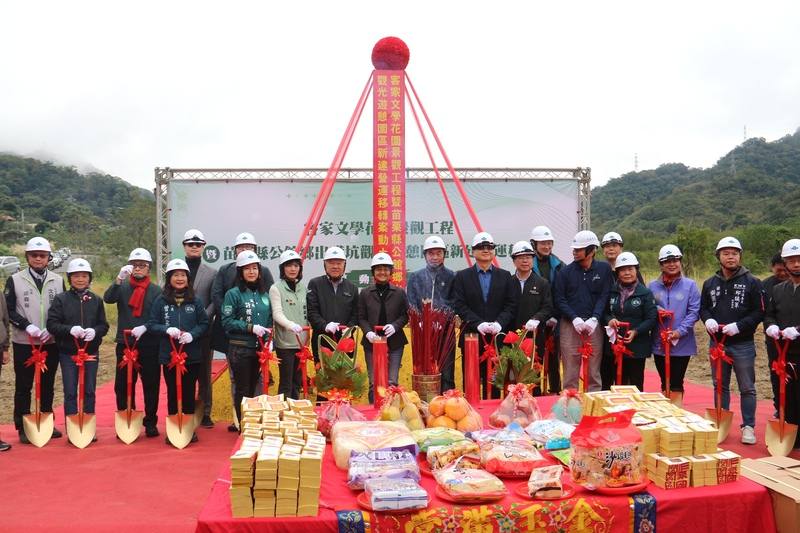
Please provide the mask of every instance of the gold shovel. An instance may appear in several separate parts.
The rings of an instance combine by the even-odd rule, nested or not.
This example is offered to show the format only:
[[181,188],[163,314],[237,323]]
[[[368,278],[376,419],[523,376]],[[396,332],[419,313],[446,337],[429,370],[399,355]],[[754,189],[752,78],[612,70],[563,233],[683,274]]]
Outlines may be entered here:
[[123,333],[125,348],[123,352],[123,357],[119,364],[119,368],[126,367],[127,377],[127,390],[126,399],[127,405],[126,409],[116,411],[115,416],[115,427],[116,433],[120,440],[126,444],[131,444],[139,437],[143,424],[143,419],[144,415],[142,411],[137,411],[132,409],[132,397],[134,393],[132,380],[134,368],[139,369],[142,367],[138,361],[139,354],[136,348],[138,340],[134,340],[133,347],[129,343],[129,336],[132,330],[126,329]]
[[184,416],[182,409],[182,376],[187,370],[185,365],[186,355],[182,344],[175,345],[174,339],[170,337],[170,342],[172,346],[171,360],[167,368],[174,368],[176,377],[177,414],[169,415],[166,420],[166,426],[167,436],[171,444],[179,449],[185,448],[190,442],[194,433],[194,416],[190,415]]
[[70,442],[77,447],[82,449],[88,446],[94,438],[96,433],[96,419],[94,413],[90,414],[84,413],[84,397],[85,363],[88,361],[96,361],[96,356],[89,355],[86,350],[89,344],[88,340],[81,346],[75,338],[75,342],[78,349],[76,355],[71,357],[78,369],[78,395],[77,399],[78,409],[78,413],[74,415],[68,415],[66,418],[66,426],[68,438]]
[[52,412],[41,412],[40,408],[41,402],[41,374],[47,369],[46,364],[47,353],[43,348],[43,343],[36,343],[33,338],[29,337],[32,350],[32,355],[25,361],[25,366],[34,366],[35,408],[34,413],[23,415],[23,429],[26,436],[31,443],[41,448],[51,439],[54,428],[54,417]]
[[773,362],[772,369],[776,374],[779,380],[779,415],[778,420],[769,420],[766,428],[765,439],[769,453],[773,456],[787,456],[793,450],[798,430],[798,425],[785,422],[786,382],[787,378],[786,365],[786,357],[791,340],[785,339],[781,341],[773,339],[778,353],[778,359]]
[[[721,384],[722,378],[722,361],[732,364],[732,359],[725,353],[724,344],[726,335],[722,334],[721,340],[717,338],[716,334],[710,334],[714,344],[709,351],[710,360],[715,364],[716,381],[715,394],[715,408],[707,408],[705,418],[713,422],[718,429],[718,433],[717,444],[723,442],[727,437],[729,433],[732,421],[733,414],[730,410],[721,408],[722,388]],[[718,327],[722,328],[723,324]]]

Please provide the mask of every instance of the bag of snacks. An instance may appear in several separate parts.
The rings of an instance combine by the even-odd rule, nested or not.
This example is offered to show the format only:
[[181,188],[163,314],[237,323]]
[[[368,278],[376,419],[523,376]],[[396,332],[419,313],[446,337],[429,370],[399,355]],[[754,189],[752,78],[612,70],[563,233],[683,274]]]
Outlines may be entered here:
[[508,442],[486,442],[480,445],[481,455],[481,464],[486,471],[501,476],[528,476],[534,468],[553,464],[549,460],[545,459],[533,443],[527,440],[519,440]]
[[443,427],[460,430],[464,433],[479,430],[483,428],[483,424],[480,416],[470,405],[459,390],[454,389],[445,392],[444,394],[433,398],[428,405],[428,412],[427,427]]
[[335,423],[339,421],[365,421],[366,417],[359,411],[351,406],[351,402],[352,398],[349,392],[334,389],[328,392],[328,396],[329,400],[321,405],[318,412],[318,428],[329,441],[331,431]]
[[402,386],[390,386],[387,390],[386,395],[380,409],[378,420],[385,421],[396,421],[404,423],[411,431],[422,430],[425,426],[422,416],[420,412],[421,402],[417,393],[413,391],[407,392]]
[[450,464],[461,457],[469,457],[460,463],[464,467],[480,468],[480,449],[477,444],[469,440],[463,440],[452,444],[443,446],[433,446],[428,449],[427,456],[428,463],[432,470],[435,470],[446,466]]
[[508,387],[508,394],[489,418],[489,422],[492,427],[499,428],[504,428],[512,422],[517,422],[520,426],[524,427],[534,421],[542,418],[536,401],[532,395],[530,394],[526,385],[522,383],[518,383]]
[[428,428],[416,431],[412,431],[412,435],[416,441],[420,451],[425,452],[432,446],[442,446],[451,444],[466,439],[465,435],[460,431],[448,428],[437,427],[435,428]]
[[560,397],[550,410],[556,419],[572,424],[577,424],[581,421],[582,413],[582,404],[579,393],[573,389],[562,390]]
[[552,450],[562,449],[570,447],[570,437],[575,428],[574,426],[556,419],[546,419],[533,422],[525,428],[526,433],[536,442],[545,447],[545,449]]
[[530,438],[525,432],[523,428],[517,422],[512,422],[511,424],[502,429],[487,429],[470,432],[467,436],[479,444],[487,442],[508,442],[520,440],[530,440]]
[[349,488],[358,490],[363,489],[366,480],[379,478],[392,479],[410,479],[418,482],[420,478],[420,472],[416,457],[406,449],[401,450],[379,450],[364,452],[352,452],[349,463],[347,483]]
[[439,487],[451,498],[455,500],[476,501],[483,499],[492,500],[507,494],[507,490],[504,483],[494,475],[484,470],[464,467],[460,463],[465,460],[463,456],[447,467],[434,471],[434,476]]
[[403,424],[398,422],[364,421],[339,421],[333,428],[331,432],[332,449],[337,467],[344,470],[348,468],[350,458],[352,451],[367,451],[388,448],[396,448],[410,446],[416,451],[416,443],[407,427]]
[[572,450],[570,465],[573,481],[591,490],[600,487],[614,488],[642,483],[646,477],[643,446],[640,432],[631,422],[635,410],[627,410],[599,417],[585,415],[571,436]]
[[423,509],[428,506],[429,498],[427,493],[416,481],[409,479],[389,479],[380,478],[366,480],[364,489],[373,511],[379,511],[411,509]]
[[563,472],[563,466],[557,465],[535,468],[531,473],[528,483],[528,494],[534,498],[558,498],[562,496],[563,490],[561,479]]

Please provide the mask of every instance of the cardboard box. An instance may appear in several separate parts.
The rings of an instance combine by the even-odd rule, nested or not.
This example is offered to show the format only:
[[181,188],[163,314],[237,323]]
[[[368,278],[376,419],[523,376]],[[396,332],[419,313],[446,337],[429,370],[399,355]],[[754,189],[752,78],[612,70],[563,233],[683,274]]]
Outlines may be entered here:
[[741,474],[745,477],[768,488],[770,492],[778,533],[800,532],[800,461],[784,457],[766,457],[761,459],[743,459],[741,463]]

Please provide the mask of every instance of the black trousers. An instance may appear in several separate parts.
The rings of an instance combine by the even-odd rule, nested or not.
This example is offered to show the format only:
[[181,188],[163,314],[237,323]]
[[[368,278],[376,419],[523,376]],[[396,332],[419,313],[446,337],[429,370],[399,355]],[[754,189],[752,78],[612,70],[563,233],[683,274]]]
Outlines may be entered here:
[[[141,375],[145,415],[143,420],[144,426],[155,426],[157,422],[157,415],[159,399],[161,376],[161,371],[158,356],[159,346],[138,347],[140,370],[133,368],[132,379],[132,388],[131,405],[132,409],[136,409],[136,400],[135,389],[140,373]],[[116,358],[117,364],[114,387],[116,399],[117,410],[123,410],[127,408],[127,367],[120,368],[119,364],[123,357],[124,344],[117,343],[116,348]]]
[[[670,390],[677,392],[684,392],[684,378],[691,357],[685,356],[670,356]],[[661,390],[666,392],[665,369],[665,356],[654,354],[654,359],[657,370],[661,379]]]
[[276,352],[279,359],[279,375],[278,394],[284,394],[286,398],[299,399],[302,388],[302,375],[297,354],[300,349],[294,349],[276,348]]
[[[187,371],[181,376],[182,396],[182,412],[185,414],[194,414],[195,408],[195,399],[197,379],[200,368],[199,362],[190,364],[187,360],[186,367]],[[169,368],[168,365],[163,365],[163,369],[164,379],[167,387],[168,409],[168,415],[178,414],[177,395],[176,372],[175,368]]]
[[623,364],[622,375],[623,385],[635,385],[641,391],[643,391],[644,381],[644,371],[647,359],[643,358],[623,357]]
[[[13,416],[15,428],[19,431],[23,429],[23,415],[31,413],[31,403],[34,381],[34,366],[25,366],[25,362],[31,356],[32,350],[31,346],[26,344],[13,343],[13,353],[15,377],[14,410]],[[47,353],[46,362],[47,370],[41,374],[41,392],[40,411],[45,412],[52,412],[55,379],[59,363],[59,355],[56,343],[43,346]]]
[[260,371],[255,348],[250,348],[234,344],[230,344],[228,349],[227,356],[229,360],[230,368],[234,377],[234,408],[238,419],[241,423],[241,402],[243,397],[254,397]]
[[213,400],[213,388],[211,382],[211,374],[213,351],[211,348],[211,340],[210,335],[206,335],[198,340],[201,348],[201,366],[198,378],[198,395],[199,399],[203,404],[203,416],[210,416]]

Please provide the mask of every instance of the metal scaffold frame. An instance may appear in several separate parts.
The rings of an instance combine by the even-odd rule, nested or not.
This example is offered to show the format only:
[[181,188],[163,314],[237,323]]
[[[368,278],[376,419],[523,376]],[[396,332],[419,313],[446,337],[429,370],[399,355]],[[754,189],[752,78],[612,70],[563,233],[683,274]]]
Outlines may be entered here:
[[[161,168],[156,167],[155,171],[157,224],[157,271],[160,279],[170,257],[169,244],[169,184],[173,181],[269,181],[312,181],[321,182],[326,176],[328,168],[223,169]],[[543,181],[578,180],[579,210],[580,229],[588,229],[590,225],[591,168],[585,166],[575,168],[458,168],[454,170],[461,181],[488,180],[511,181],[527,181],[534,180]],[[373,168],[342,168],[336,180],[353,181],[373,181]],[[413,181],[436,181],[436,174],[432,168],[406,168],[406,179]]]

